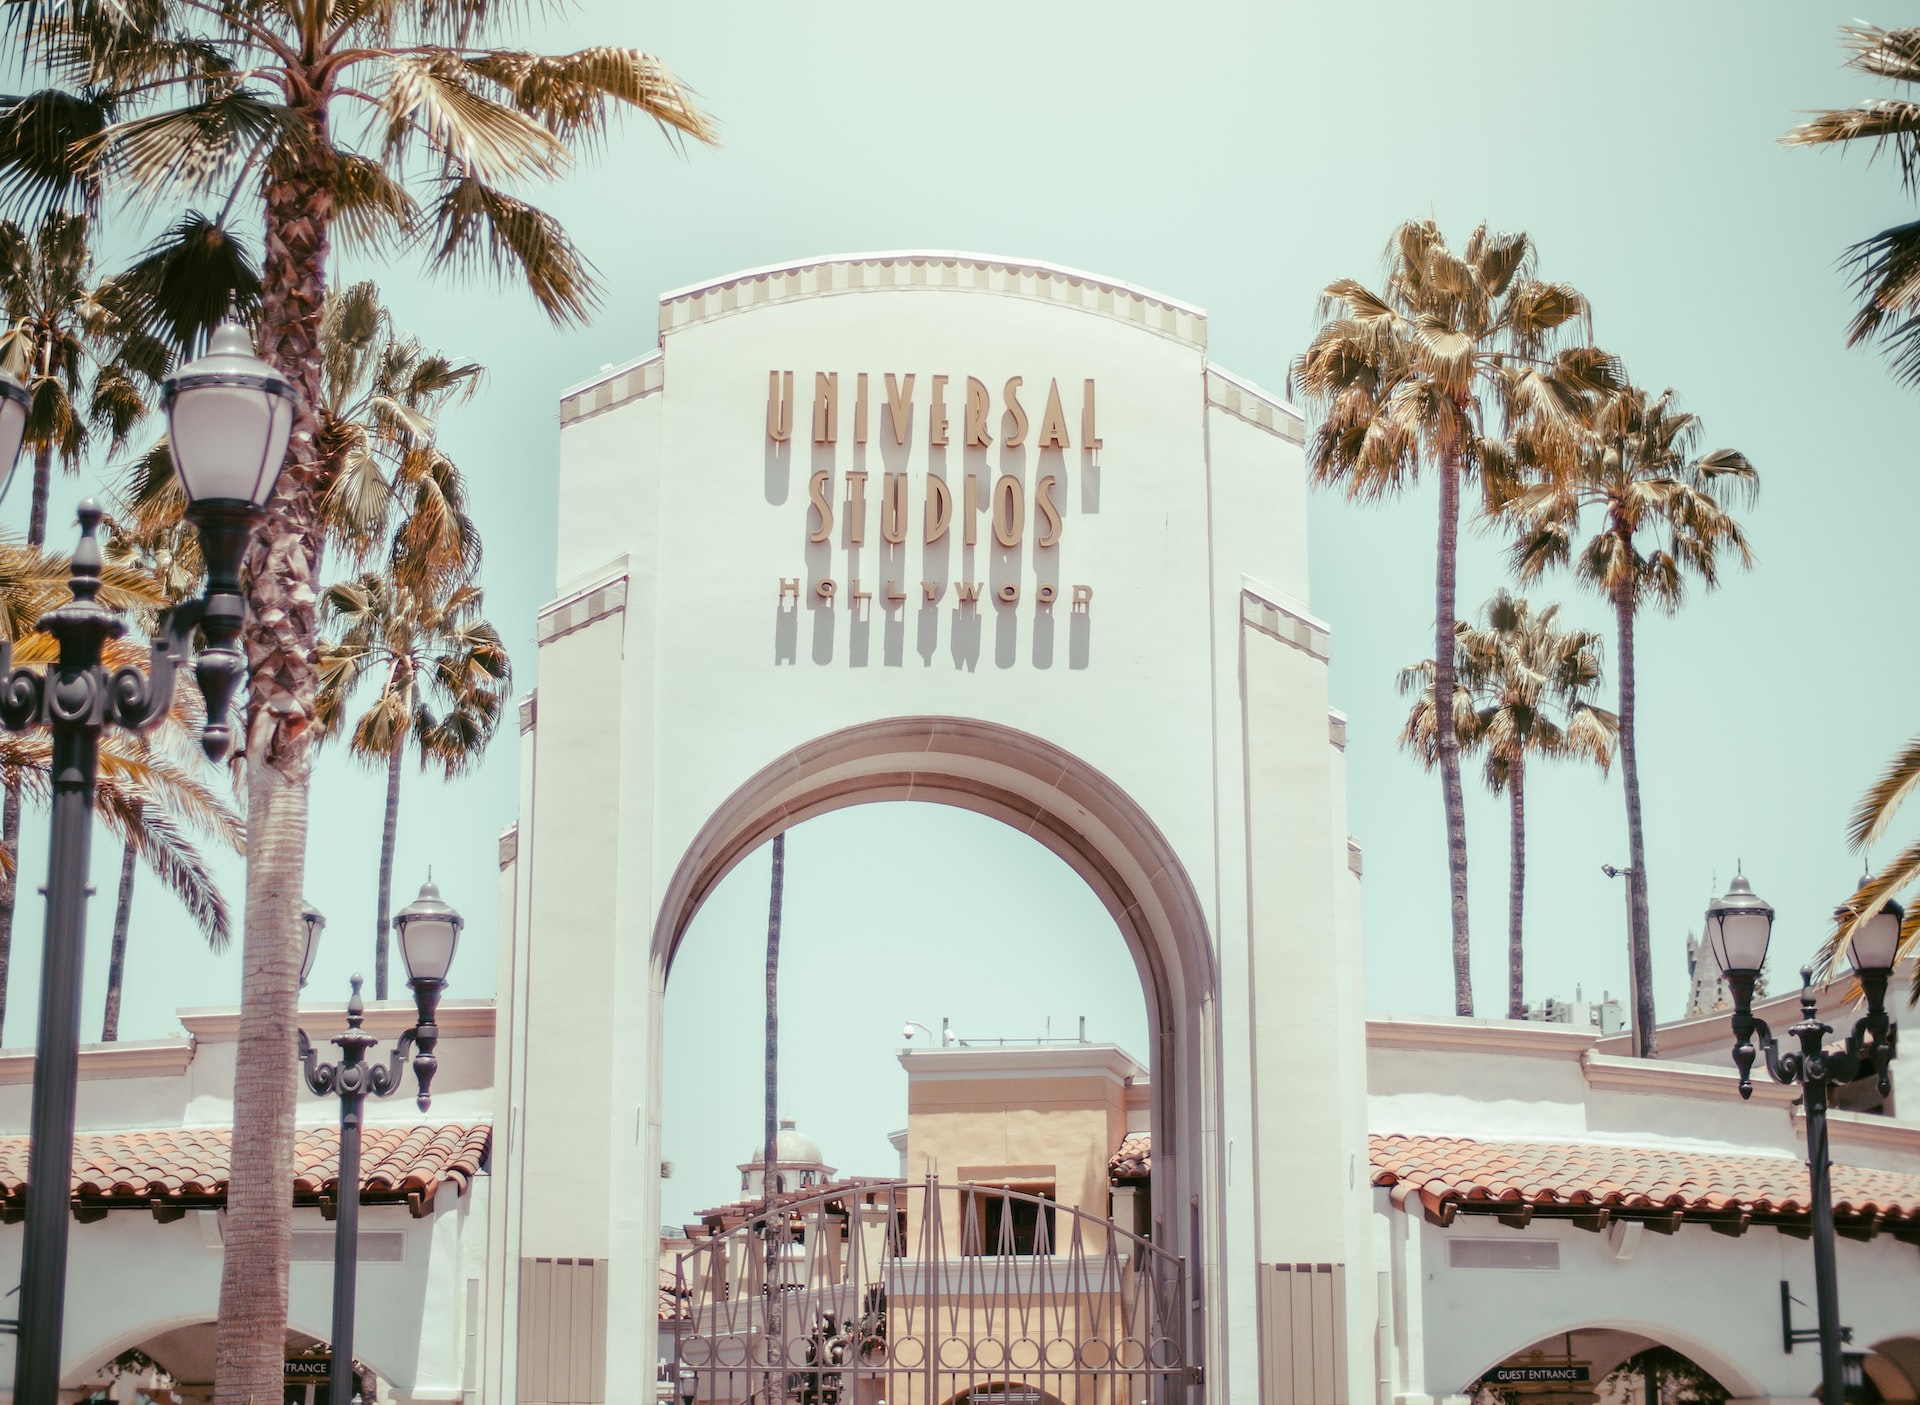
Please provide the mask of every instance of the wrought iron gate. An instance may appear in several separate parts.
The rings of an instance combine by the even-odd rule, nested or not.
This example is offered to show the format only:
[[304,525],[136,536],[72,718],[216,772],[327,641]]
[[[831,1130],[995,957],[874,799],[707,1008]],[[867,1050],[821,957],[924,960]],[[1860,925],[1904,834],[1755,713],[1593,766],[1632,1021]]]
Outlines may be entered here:
[[679,1255],[661,1314],[662,1352],[670,1336],[678,1405],[1182,1405],[1190,1376],[1183,1260],[1100,1217],[1031,1193],[990,1186],[928,1182],[869,1182],[777,1199],[772,1209]]

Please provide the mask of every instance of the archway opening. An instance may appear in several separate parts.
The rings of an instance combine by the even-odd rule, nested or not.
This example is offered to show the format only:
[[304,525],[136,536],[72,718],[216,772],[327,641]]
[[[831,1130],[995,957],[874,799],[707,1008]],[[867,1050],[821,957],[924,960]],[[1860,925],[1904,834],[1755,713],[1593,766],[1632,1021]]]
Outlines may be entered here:
[[[170,1325],[155,1324],[91,1354],[89,1366],[66,1374],[61,1398],[96,1405],[205,1405],[214,1395],[216,1324],[212,1321],[177,1321]],[[326,1339],[289,1327],[285,1341],[282,1405],[330,1405],[329,1372],[331,1361]],[[385,1380],[363,1359],[355,1357],[360,1397],[369,1402],[386,1397]]]
[[1720,1405],[1747,1392],[1723,1362],[1704,1363],[1696,1353],[1626,1327],[1587,1327],[1563,1332],[1536,1342],[1496,1364],[1462,1390],[1477,1405]]

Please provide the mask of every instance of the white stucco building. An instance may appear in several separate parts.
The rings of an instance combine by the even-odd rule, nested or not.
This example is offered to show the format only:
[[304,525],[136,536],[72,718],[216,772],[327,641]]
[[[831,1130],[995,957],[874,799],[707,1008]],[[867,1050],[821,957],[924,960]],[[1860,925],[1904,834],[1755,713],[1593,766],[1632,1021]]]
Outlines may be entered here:
[[[1345,722],[1326,692],[1331,630],[1309,608],[1303,426],[1297,411],[1209,362],[1204,312],[1120,282],[1033,262],[918,251],[822,259],[734,275],[663,297],[658,345],[567,393],[560,406],[560,579],[539,620],[539,689],[520,706],[521,805],[501,847],[498,1002],[448,1012],[430,1124],[396,1098],[389,1170],[362,1222],[380,1253],[363,1252],[359,1353],[392,1400],[580,1405],[653,1400],[660,1335],[660,1012],[677,947],[698,904],[737,860],[786,826],[852,803],[915,798],[967,807],[1015,826],[1063,857],[1104,902],[1136,959],[1151,1027],[1137,1108],[1120,1095],[1112,1152],[1130,1138],[1127,1216],[1102,1229],[1097,1181],[1059,1214],[1081,1233],[1070,1291],[1042,1264],[1022,1291],[1084,1310],[1113,1285],[1151,1280],[1151,1333],[1057,1331],[1028,1349],[1001,1324],[994,1351],[903,1328],[915,1301],[956,1302],[954,1262],[991,1259],[960,1230],[908,1252],[919,1222],[994,1224],[1056,1258],[1038,1163],[952,1150],[919,1202],[871,1187],[807,1204],[847,1253],[795,1270],[866,1333],[843,1387],[864,1405],[887,1372],[924,1372],[895,1405],[1113,1400],[1422,1405],[1456,1396],[1529,1349],[1581,1362],[1592,1382],[1653,1343],[1675,1348],[1741,1400],[1804,1398],[1818,1376],[1813,1352],[1782,1350],[1779,1285],[1811,1302],[1799,1124],[1777,1090],[1738,1100],[1719,1016],[1663,1032],[1660,1063],[1627,1059],[1623,1038],[1576,1026],[1365,1017],[1361,989],[1361,868],[1344,801]],[[127,1172],[78,1193],[66,1380],[80,1394],[128,1347],[165,1361],[188,1390],[218,1281],[220,1188],[204,1173],[231,1106],[232,1017],[190,1015],[187,1038],[85,1055],[81,1124]],[[1883,1394],[1906,1402],[1920,1379],[1920,1126],[1885,1108],[1836,1115],[1845,1311]],[[325,1333],[326,1265],[295,1267],[295,1324],[305,1342]],[[25,1129],[19,1055],[0,1055],[0,1134]],[[295,1192],[300,1235],[323,1232],[328,1185],[322,1171]],[[710,1353],[782,1340],[747,1313]],[[1038,1115],[1050,1094],[1038,1076],[999,1095]],[[864,1254],[892,1266],[870,1279],[827,1280]],[[0,1275],[17,1262],[19,1232],[0,1223]],[[332,1103],[303,1102],[321,1153]]]

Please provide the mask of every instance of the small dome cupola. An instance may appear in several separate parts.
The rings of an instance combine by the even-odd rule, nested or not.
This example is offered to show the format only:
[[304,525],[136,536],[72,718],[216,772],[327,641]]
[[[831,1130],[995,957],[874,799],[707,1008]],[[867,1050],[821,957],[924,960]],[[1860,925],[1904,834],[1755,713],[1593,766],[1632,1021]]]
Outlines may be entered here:
[[[776,1194],[797,1192],[833,1180],[835,1168],[825,1163],[821,1149],[816,1141],[797,1129],[794,1118],[781,1118],[775,1141]],[[752,1159],[737,1166],[742,1174],[741,1186],[743,1198],[757,1199],[763,1197],[764,1154],[757,1148]]]

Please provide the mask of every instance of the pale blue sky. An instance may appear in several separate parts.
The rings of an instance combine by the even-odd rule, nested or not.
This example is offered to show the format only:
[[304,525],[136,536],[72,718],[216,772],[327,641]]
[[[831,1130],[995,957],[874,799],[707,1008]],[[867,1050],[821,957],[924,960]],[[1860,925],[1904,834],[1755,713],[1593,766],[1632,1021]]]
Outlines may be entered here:
[[[1916,724],[1910,529],[1920,504],[1911,446],[1920,405],[1840,340],[1849,300],[1833,261],[1849,241],[1911,214],[1890,168],[1775,144],[1800,109],[1853,102],[1873,89],[1841,71],[1836,32],[1858,3],[1558,6],[1407,3],[1202,5],[975,3],[963,11],[820,0],[812,5],[592,5],[538,37],[545,47],[634,42],[663,54],[722,118],[726,148],[677,156],[635,124],[552,201],[606,278],[606,308],[589,330],[556,334],[522,296],[428,282],[404,265],[380,276],[405,327],[492,368],[485,395],[447,420],[444,437],[477,485],[490,610],[515,648],[520,687],[534,683],[533,614],[552,591],[557,391],[653,345],[658,291],[753,265],[836,251],[935,246],[1047,259],[1128,280],[1207,307],[1213,359],[1277,392],[1312,328],[1316,291],[1337,275],[1373,276],[1394,223],[1431,212],[1457,240],[1479,219],[1535,235],[1545,272],[1590,294],[1599,335],[1646,385],[1674,385],[1706,421],[1708,444],[1739,446],[1759,465],[1764,490],[1748,520],[1761,565],[1641,633],[1642,747],[1658,998],[1671,1015],[1684,994],[1683,936],[1737,859],[1780,911],[1775,965],[1790,968],[1859,869],[1840,841],[1850,803]],[[1392,748],[1401,712],[1392,673],[1430,651],[1433,509],[1430,488],[1391,508],[1359,510],[1322,495],[1311,504],[1312,608],[1333,625],[1332,696],[1349,713],[1351,826],[1364,848],[1369,1005],[1380,1011],[1449,1008],[1444,866],[1437,786]],[[835,843],[797,836],[790,994],[800,1010],[833,1000],[852,960],[867,980],[882,954],[897,983],[875,1039],[905,1015],[1013,1034],[1042,1015],[1094,1015],[1097,1033],[1140,1019],[1127,968],[1093,996],[1001,1010],[953,986],[954,940],[903,934],[879,910],[818,901],[835,890],[867,895],[893,816],[874,810],[834,817]],[[1619,783],[1571,771],[1539,775],[1532,799],[1530,993],[1624,989],[1622,896],[1598,866],[1626,861]],[[454,788],[409,776],[396,885],[404,901],[428,864],[471,921],[454,993],[492,989],[496,832],[514,817],[516,755],[504,737],[481,775]],[[369,958],[380,785],[332,758],[316,782],[310,892],[333,920],[316,984],[333,990]],[[233,999],[238,961],[209,958],[150,883],[137,910],[125,1035],[167,1031],[174,1005]],[[888,1045],[837,1062],[796,1016],[790,1097],[807,1116],[830,1116],[808,1087],[849,1088],[828,1152],[868,1168],[901,1118]],[[1504,813],[1476,792],[1469,809],[1477,994],[1484,1014],[1501,1008],[1506,870]],[[740,1008],[750,1043],[759,978],[749,926],[764,921],[764,855],[716,896],[695,937],[742,954],[701,981],[700,1000]],[[708,1070],[719,1125],[713,1166],[743,1158],[757,1126],[753,1059]],[[29,1035],[45,819],[27,822],[27,884],[7,1043]],[[1030,900],[1125,961],[1109,926],[1054,861],[1038,856]],[[1468,534],[1459,601],[1471,610],[1503,581],[1499,541]],[[99,855],[87,1023],[96,1026],[115,864]],[[1606,628],[1595,603],[1552,581],[1535,598],[1566,598],[1570,617]],[[707,1051],[674,1042],[668,1076],[689,1079]],[[686,1021],[687,981],[670,994],[675,1029]]]

